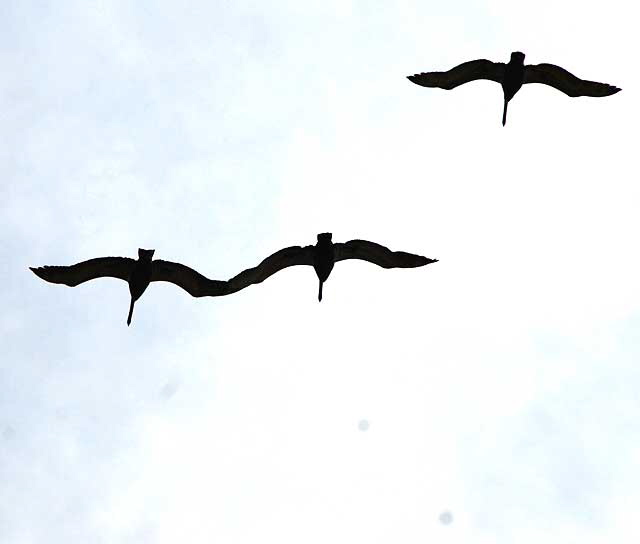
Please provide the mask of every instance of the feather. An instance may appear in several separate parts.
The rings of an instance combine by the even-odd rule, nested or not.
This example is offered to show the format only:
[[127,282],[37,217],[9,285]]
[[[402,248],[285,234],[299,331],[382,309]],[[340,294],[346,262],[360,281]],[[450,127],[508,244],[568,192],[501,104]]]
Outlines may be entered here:
[[251,285],[261,283],[269,277],[283,269],[288,267],[300,265],[313,265],[314,246],[292,246],[278,251],[268,257],[255,267],[243,271],[228,281],[228,285],[229,293],[234,293]]
[[105,257],[92,259],[69,266],[57,266],[29,267],[37,276],[46,281],[51,283],[62,284],[72,287],[76,286],[87,281],[103,277],[112,277],[128,281],[129,276],[135,265],[136,261],[133,259],[121,257]]
[[527,65],[525,68],[524,83],[539,83],[551,86],[571,97],[585,96],[598,97],[603,97],[613,95],[622,89],[608,84],[584,80],[575,76],[568,71],[556,65],[544,63],[536,65]]
[[212,280],[202,275],[196,271],[182,264],[163,260],[154,260],[152,263],[152,272],[151,281],[163,281],[172,283],[183,289],[193,297],[218,296],[222,296],[228,294],[227,281]]
[[460,64],[448,71],[442,72],[432,72],[416,74],[407,78],[414,83],[426,87],[436,87],[450,90],[460,85],[473,81],[481,79],[485,79],[501,83],[505,72],[505,63],[497,63],[484,59],[479,59]]
[[438,261],[426,257],[410,253],[399,251],[391,251],[386,247],[370,241],[356,239],[345,243],[338,243],[334,244],[334,259],[336,262],[348,259],[357,259],[364,260],[384,268],[410,268],[423,266]]

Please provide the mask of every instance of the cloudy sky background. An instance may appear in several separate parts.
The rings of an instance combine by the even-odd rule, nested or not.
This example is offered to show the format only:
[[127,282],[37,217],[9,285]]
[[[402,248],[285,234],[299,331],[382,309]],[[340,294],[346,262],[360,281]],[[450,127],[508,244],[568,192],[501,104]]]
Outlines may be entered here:
[[[135,5],[129,2],[3,2],[0,8],[1,97],[0,274],[4,286],[0,322],[0,542],[11,544],[88,542],[103,543],[423,543],[638,542],[640,529],[635,506],[640,502],[640,385],[637,142],[637,11],[629,2],[506,2],[324,2],[210,3]],[[104,279],[72,289],[41,282],[27,266],[69,264],[97,256],[135,256],[138,247],[155,248],[156,257],[186,263],[211,278],[227,279],[284,246],[310,244],[321,231],[332,231],[336,242],[360,237],[441,260],[423,269],[388,271],[354,260],[336,266],[319,305],[314,270],[294,267],[229,298],[195,300],[171,284],[153,284],[137,304],[131,328],[125,326],[130,294],[124,282]],[[499,85],[481,81],[448,92],[412,86],[404,76],[480,57],[506,61],[513,50],[525,51],[529,63],[554,62],[585,78],[616,84],[625,90],[609,99],[571,99],[548,87],[528,85],[511,101],[507,126],[501,127],[502,93]]]

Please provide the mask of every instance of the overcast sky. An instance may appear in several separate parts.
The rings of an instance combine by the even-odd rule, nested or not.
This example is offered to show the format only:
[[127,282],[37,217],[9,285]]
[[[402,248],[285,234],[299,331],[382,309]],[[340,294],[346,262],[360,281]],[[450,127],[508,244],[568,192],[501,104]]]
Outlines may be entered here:
[[[640,297],[637,60],[637,10],[629,0],[521,3],[505,0],[455,2],[189,2],[43,2],[6,0],[0,4],[0,170],[0,276],[4,285],[0,317],[0,540],[3,544],[346,543],[636,543],[640,537],[640,341]],[[130,294],[124,281],[104,278],[72,289],[42,282],[27,266],[69,264],[108,254],[136,257],[138,247],[156,249],[155,257],[183,263],[214,279],[227,279],[284,246],[314,244],[316,233],[328,231],[337,242],[360,237],[441,261],[414,270],[386,270],[355,260],[336,264],[319,305],[314,269],[296,266],[228,298],[194,299],[171,284],[152,284],[137,304],[131,327],[125,326]],[[505,62],[516,49],[526,53],[528,63],[553,62],[581,77],[623,87],[614,97],[571,99],[549,87],[529,84],[511,101],[507,126],[501,127],[502,90],[495,82],[479,81],[449,92],[412,85],[405,75],[450,67],[478,57]]]

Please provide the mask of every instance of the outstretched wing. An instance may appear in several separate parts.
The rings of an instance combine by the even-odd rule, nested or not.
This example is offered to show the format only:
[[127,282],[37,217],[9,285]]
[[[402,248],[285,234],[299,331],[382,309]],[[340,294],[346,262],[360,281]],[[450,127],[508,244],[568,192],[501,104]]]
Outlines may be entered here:
[[281,270],[288,267],[300,265],[313,265],[314,250],[314,246],[293,246],[278,251],[265,259],[257,266],[243,271],[228,281],[229,293],[234,293],[251,285],[261,283],[269,277]]
[[152,274],[151,281],[163,281],[170,282],[180,287],[189,293],[192,297],[217,296],[222,296],[227,294],[227,281],[212,280],[202,275],[196,271],[182,264],[163,260],[154,260],[152,263]]
[[485,79],[501,83],[504,77],[505,69],[505,63],[497,63],[484,59],[479,59],[460,64],[448,71],[442,72],[433,72],[416,74],[407,78],[414,83],[426,87],[436,87],[450,90],[460,85],[476,80]]
[[620,88],[607,84],[580,79],[561,67],[551,64],[539,64],[525,66],[524,83],[539,83],[551,86],[572,97],[584,96],[599,97],[609,96],[620,91]]
[[430,259],[419,255],[398,251],[391,251],[388,248],[373,242],[362,240],[352,240],[345,243],[338,243],[334,244],[334,259],[336,262],[348,259],[359,259],[364,260],[385,268],[410,268],[423,266],[438,261],[435,259]]
[[63,284],[73,287],[90,280],[102,277],[112,277],[121,279],[127,281],[135,263],[134,259],[122,257],[104,257],[89,260],[69,266],[57,266],[29,267],[39,278],[52,283]]

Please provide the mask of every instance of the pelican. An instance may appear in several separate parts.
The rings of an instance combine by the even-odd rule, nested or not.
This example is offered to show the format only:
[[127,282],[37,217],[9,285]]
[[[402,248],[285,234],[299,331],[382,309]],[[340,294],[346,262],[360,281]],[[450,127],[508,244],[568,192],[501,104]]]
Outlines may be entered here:
[[155,250],[149,250],[138,248],[138,260],[124,257],[104,257],[92,259],[68,266],[57,266],[29,267],[35,274],[42,279],[51,283],[62,284],[73,287],[90,280],[105,277],[112,277],[128,281],[131,298],[130,307],[126,325],[130,325],[135,302],[139,299],[151,282],[156,281],[164,281],[173,283],[188,292],[192,297],[221,296],[227,294],[227,282],[208,279],[192,269],[182,264],[161,260],[152,260]]
[[303,265],[313,266],[319,281],[318,301],[322,300],[323,285],[327,280],[336,262],[349,259],[358,259],[367,261],[384,268],[414,268],[437,262],[437,259],[430,259],[419,255],[398,251],[392,251],[385,247],[376,243],[364,240],[355,239],[344,243],[332,243],[332,233],[319,233],[316,245],[288,247],[280,250],[263,260],[258,266],[246,270],[229,280],[229,292],[236,292],[251,285],[260,283],[279,271],[290,266]]
[[525,83],[542,83],[553,87],[571,97],[587,96],[596,97],[603,97],[612,95],[620,91],[620,88],[607,84],[580,79],[561,67],[552,64],[524,65],[525,54],[520,52],[512,52],[510,60],[507,64],[483,59],[475,60],[463,63],[445,72],[432,72],[416,74],[407,78],[414,83],[426,87],[436,87],[450,90],[458,86],[475,80],[484,79],[494,81],[502,85],[504,97],[504,104],[502,125],[506,125],[507,107],[509,102]]

